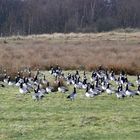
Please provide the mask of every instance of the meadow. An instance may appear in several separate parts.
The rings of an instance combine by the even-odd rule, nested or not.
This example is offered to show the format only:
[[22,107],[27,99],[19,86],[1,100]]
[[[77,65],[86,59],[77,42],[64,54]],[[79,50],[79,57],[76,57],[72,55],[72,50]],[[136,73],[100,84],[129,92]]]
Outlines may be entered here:
[[[0,140],[25,140],[29,139],[34,140],[41,139],[39,140],[44,140],[48,139],[51,140],[55,139],[60,140],[79,140],[77,139],[84,140],[102,139],[107,140],[124,140],[122,139],[131,140],[135,140],[139,139],[140,135],[140,119],[139,102],[140,98],[139,96],[131,97],[127,97],[123,99],[117,99],[115,95],[110,95],[110,96],[105,93],[96,97],[92,98],[86,98],[83,90],[78,90],[77,98],[73,101],[71,101],[66,98],[68,94],[72,92],[72,86],[68,92],[64,94],[58,92],[46,95],[43,100],[37,101],[32,100],[32,93],[27,95],[23,95],[19,94],[19,89],[13,86],[8,86],[5,88],[0,87]],[[128,78],[133,82],[137,79],[132,76]],[[47,77],[50,78],[46,72]]]
[[102,65],[109,69],[113,69],[117,72],[122,70],[122,69],[126,71],[130,74],[135,74],[139,73],[140,69],[140,32],[123,32],[111,31],[113,32],[101,33],[94,33],[96,34],[90,33],[84,34],[80,33],[78,34],[74,33],[66,34],[57,34],[59,33],[49,35],[45,34],[44,35],[20,36],[7,37],[0,38],[0,67],[4,69],[5,68],[10,70],[8,71],[18,71],[18,70],[26,67],[30,67],[33,69],[39,68],[43,70],[49,69],[51,65],[59,64],[62,68],[67,69],[77,69],[81,70],[85,69],[90,71],[96,68],[97,66]]
[[[34,101],[32,98],[32,93],[25,95],[19,94],[19,88],[12,86],[7,86],[4,88],[0,86],[0,140],[25,140],[29,139],[34,140],[57,140],[91,140],[95,139],[104,140],[138,140],[140,136],[140,117],[139,104],[140,98],[139,96],[129,97],[122,99],[117,99],[115,95],[108,95],[105,93],[93,98],[86,98],[83,90],[78,90],[77,97],[74,101],[70,101],[66,98],[68,94],[72,92],[73,88],[71,86],[68,92],[64,94],[57,92],[57,93],[45,95],[45,99],[38,101]],[[0,39],[0,75],[6,68],[8,74],[15,74],[19,70],[23,70],[27,67],[30,67],[33,71],[39,68],[46,71],[53,65],[57,64],[66,70],[85,70],[90,71],[101,65],[109,69],[113,69],[117,73],[123,70],[132,75],[140,73],[140,32],[121,32],[113,31],[108,33],[82,34],[77,34],[73,33],[67,34],[60,34],[23,36],[4,37]],[[132,82],[136,81],[136,77],[130,76]],[[46,76],[50,78],[47,71],[45,72]],[[69,71],[65,71],[66,74]]]

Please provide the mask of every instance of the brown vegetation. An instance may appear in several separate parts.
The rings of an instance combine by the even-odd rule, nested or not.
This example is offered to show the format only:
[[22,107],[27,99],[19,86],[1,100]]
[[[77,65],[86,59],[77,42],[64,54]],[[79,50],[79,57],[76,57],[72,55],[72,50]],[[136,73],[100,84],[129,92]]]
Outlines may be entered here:
[[110,69],[112,68],[116,71],[125,70],[129,73],[132,74],[140,72],[140,32],[134,33],[125,33],[109,32],[111,33],[89,34],[63,34],[43,35],[39,36],[17,37],[13,37],[4,39],[0,39],[0,64],[2,69],[6,68],[9,71],[18,71],[19,69],[23,69],[27,67],[31,67],[33,69],[41,68],[42,69],[48,69],[50,66],[58,64],[65,69],[76,69],[74,68],[82,69],[91,70],[95,69],[98,65],[102,65]]

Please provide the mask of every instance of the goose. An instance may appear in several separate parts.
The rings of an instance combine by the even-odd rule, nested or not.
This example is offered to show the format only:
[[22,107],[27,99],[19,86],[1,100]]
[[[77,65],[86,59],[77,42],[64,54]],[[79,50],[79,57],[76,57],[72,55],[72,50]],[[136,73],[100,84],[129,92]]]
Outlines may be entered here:
[[46,89],[44,89],[42,84],[41,83],[37,85],[37,88],[39,93],[44,95],[46,93]]
[[76,97],[77,95],[75,86],[73,91],[69,96],[68,94],[67,99],[69,99],[73,101]]
[[7,74],[4,74],[4,77],[3,82],[7,84],[8,84],[8,78]]
[[93,71],[91,76],[90,81],[93,82],[96,80],[97,74],[97,73]]
[[49,83],[48,82],[46,79],[46,78],[45,74],[42,80],[42,83],[45,84]]
[[125,92],[126,96],[130,96],[133,97],[136,93],[133,91],[129,89],[128,85],[127,83]]
[[26,80],[27,87],[29,90],[33,89],[33,83],[30,81],[29,80],[27,77]]
[[37,82],[38,80],[38,75],[36,74],[33,79],[34,82]]
[[98,94],[104,92],[104,91],[100,85],[99,84],[99,78],[97,78],[95,82],[95,88],[94,88],[97,92]]
[[34,89],[34,93],[32,97],[32,99],[37,100],[38,101],[44,97],[44,96],[45,95],[40,92],[39,91],[38,87],[37,89]]
[[115,80],[116,85],[120,86],[118,85],[122,84],[120,79],[120,75],[116,80],[116,82]]
[[19,84],[23,82],[23,80],[22,82],[18,76],[16,76],[15,79],[15,86],[19,87],[21,85]]
[[107,89],[107,85],[105,81],[104,80],[101,84],[101,88],[105,91]]
[[72,83],[71,79],[67,79],[67,83],[66,81],[67,85],[71,85]]
[[24,88],[28,90],[34,89],[33,88],[33,86],[29,81],[27,77],[23,77],[23,79],[21,79],[20,78],[19,83],[22,83]]
[[34,89],[34,94],[32,95],[32,99],[37,100],[39,100],[39,98],[38,94],[39,96],[38,89]]
[[23,77],[23,82],[22,83],[24,88],[27,88],[27,81],[26,77]]
[[123,84],[125,83],[125,77],[120,77],[120,83]]
[[42,93],[40,94],[45,94],[46,93],[46,89],[44,89],[43,85],[41,83],[37,85],[38,92]]
[[118,79],[120,83],[121,84],[127,83],[126,82],[127,77],[126,74],[123,72],[122,72],[119,77]]
[[110,88],[111,83],[110,85],[110,83],[107,84],[106,93],[108,93],[110,95],[115,92]]
[[137,94],[140,95],[140,84],[138,87]]
[[85,71],[84,70],[82,80],[87,79]]
[[123,84],[119,85],[119,92],[124,96],[126,96],[125,91],[124,89],[123,91],[123,86],[122,85]]
[[137,75],[137,77],[136,84],[139,85],[140,85],[140,75]]
[[100,72],[101,71],[97,71],[96,73],[98,78],[100,78],[101,77]]
[[10,86],[14,85],[14,82],[10,80],[12,79],[10,78],[12,77],[8,76],[8,85]]
[[49,72],[52,76],[53,74],[53,70],[54,70],[52,66],[51,65]]
[[53,92],[54,88],[50,86],[50,83],[49,82],[47,83],[46,92],[49,93]]
[[73,85],[74,85],[77,79],[76,80],[75,75],[72,75],[71,79],[72,77],[71,81]]
[[21,94],[25,94],[30,93],[30,91],[22,85],[24,84],[22,83],[20,83],[19,91]]
[[75,75],[78,76],[79,76],[79,71],[77,69]]
[[125,97],[125,94],[123,90],[122,91],[122,87],[119,86],[117,91],[116,94],[117,98],[120,99]]
[[91,86],[90,84],[90,89],[89,90],[92,94],[97,95],[98,95],[102,92],[99,90],[94,88],[94,84],[92,84]]
[[78,89],[81,89],[82,87],[82,85],[77,82],[79,81],[75,80],[75,82],[74,87]]
[[59,76],[60,76],[62,72],[61,68],[57,65],[55,68],[52,68],[52,73],[51,73],[54,77]]
[[72,83],[71,74],[69,72],[66,79],[67,83],[67,85],[71,85]]
[[57,72],[59,76],[63,75],[61,67],[59,66],[57,70],[55,71]]
[[38,91],[43,95],[47,93],[46,90],[47,89],[42,88]]
[[134,95],[140,95],[140,85],[138,85],[137,88],[137,90],[132,91],[136,94]]
[[83,87],[83,83],[80,81],[80,77],[79,76],[77,80],[75,80],[75,82],[74,87],[80,89]]
[[34,85],[38,85],[39,83],[39,79],[37,73],[33,78],[33,83]]
[[68,89],[66,87],[62,86],[61,85],[60,80],[58,83],[58,91],[64,93],[68,91]]
[[90,97],[94,97],[95,95],[91,89],[89,91],[89,87],[87,85],[85,96],[89,98]]
[[125,78],[125,84],[129,84],[127,85],[130,86],[135,87],[133,83],[129,81],[128,80],[127,75]]
[[27,76],[29,81],[33,81],[32,73],[30,67],[28,71],[28,76]]
[[94,84],[93,83],[89,85],[89,91],[93,93],[94,89]]
[[112,72],[111,70],[110,76],[109,74],[110,78],[111,81],[116,81],[115,75],[113,70]]
[[87,88],[87,78],[84,78],[83,82],[82,83],[82,88],[85,89]]

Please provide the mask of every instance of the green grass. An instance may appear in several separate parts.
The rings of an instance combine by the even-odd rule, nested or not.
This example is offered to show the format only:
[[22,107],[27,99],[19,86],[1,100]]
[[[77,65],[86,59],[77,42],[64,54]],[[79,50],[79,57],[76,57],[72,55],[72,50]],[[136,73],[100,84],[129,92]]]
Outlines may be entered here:
[[59,93],[46,95],[44,99],[38,102],[37,101],[33,101],[31,95],[22,95],[18,94],[18,89],[14,87],[7,87],[5,88],[0,88],[0,140],[28,140],[26,139],[35,140],[54,140],[52,139],[61,140],[92,140],[96,139],[103,140],[138,140],[140,136],[140,107],[139,105],[140,101],[140,97],[136,96],[133,98],[126,98],[121,100],[117,99],[114,95],[110,96],[106,94],[90,99],[86,98],[83,91],[78,90],[78,95],[75,101],[70,101],[66,99],[67,94],[63,94]]

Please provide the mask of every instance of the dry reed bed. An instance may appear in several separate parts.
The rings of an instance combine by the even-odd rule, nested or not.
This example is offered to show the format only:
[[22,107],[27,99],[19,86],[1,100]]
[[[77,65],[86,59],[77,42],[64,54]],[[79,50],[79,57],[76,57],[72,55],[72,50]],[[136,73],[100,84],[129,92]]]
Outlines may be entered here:
[[128,71],[127,72],[131,74],[135,74],[140,72],[140,43],[139,41],[140,37],[140,33],[133,33],[129,34],[119,33],[109,32],[111,33],[89,34],[60,34],[46,35],[23,37],[15,37],[7,38],[6,40],[2,38],[0,41],[0,64],[2,68],[10,69],[8,71],[16,71],[20,69],[20,68],[29,67],[36,69],[36,68],[47,69],[52,65],[58,64],[66,69],[77,69],[75,68],[91,70],[94,69],[99,65],[103,65],[109,69],[113,68],[115,71],[119,71],[123,69]]

